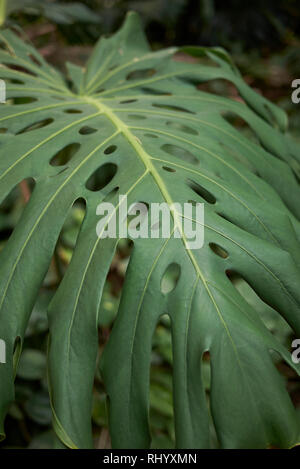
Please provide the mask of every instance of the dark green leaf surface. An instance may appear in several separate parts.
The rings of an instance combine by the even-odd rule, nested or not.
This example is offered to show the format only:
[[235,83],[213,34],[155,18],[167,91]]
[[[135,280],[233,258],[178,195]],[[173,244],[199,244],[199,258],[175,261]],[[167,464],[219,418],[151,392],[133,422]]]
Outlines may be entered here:
[[[209,411],[206,401],[203,354],[209,350],[211,371],[211,413],[221,447],[289,447],[299,440],[299,423],[284,384],[273,363],[270,351],[276,351],[296,370],[289,352],[266,328],[259,314],[233,285],[226,273],[235,272],[249,284],[260,298],[287,321],[296,334],[300,335],[299,246],[300,191],[297,179],[300,175],[299,148],[285,136],[286,117],[283,112],[250,89],[243,81],[227,54],[222,49],[185,48],[189,61],[174,60],[175,48],[151,53],[136,15],[130,14],[121,30],[111,38],[99,40],[85,69],[68,64],[70,87],[62,76],[45,62],[34,49],[8,31],[1,34],[1,78],[7,81],[8,98],[32,98],[30,102],[16,100],[0,107],[0,128],[6,129],[0,148],[0,201],[20,182],[28,177],[35,178],[36,186],[17,226],[0,255],[0,337],[6,340],[8,363],[0,368],[0,433],[4,438],[4,418],[14,397],[14,377],[25,330],[41,284],[47,272],[60,231],[74,202],[80,198],[86,199],[87,208],[72,260],[49,309],[50,332],[48,366],[54,429],[66,447],[92,447],[91,417],[92,409],[92,390],[97,358],[99,313],[104,284],[118,241],[109,239],[101,240],[96,236],[96,206],[109,195],[118,210],[118,194],[127,194],[129,202],[185,202],[192,200],[205,203],[205,244],[201,250],[189,250],[186,239],[135,239],[116,321],[101,362],[101,369],[109,399],[110,430],[114,447],[149,447],[149,380],[153,334],[161,315],[168,314],[171,320],[173,361],[173,396],[177,448],[204,448],[210,446]],[[227,79],[235,85],[244,101],[238,102],[198,91],[195,84],[214,79]],[[117,172],[109,184],[96,192],[85,187],[92,174],[106,163],[116,164]],[[176,288],[168,293],[161,292],[161,284],[166,268],[175,263],[181,268]],[[252,142],[232,125],[228,115],[242,118],[256,135],[259,143]],[[67,162],[62,160],[60,166],[50,164],[60,151],[76,143],[77,150]],[[172,211],[173,231],[180,225],[179,213]],[[192,189],[200,185],[211,197],[202,197]],[[210,247],[211,243],[229,254],[225,259]],[[209,59],[210,65],[199,64],[197,58]]]

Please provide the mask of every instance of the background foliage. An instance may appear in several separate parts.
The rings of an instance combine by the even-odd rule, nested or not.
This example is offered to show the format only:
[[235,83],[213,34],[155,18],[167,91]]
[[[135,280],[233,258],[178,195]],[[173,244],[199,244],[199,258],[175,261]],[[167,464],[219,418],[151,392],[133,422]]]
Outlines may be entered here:
[[[225,47],[232,55],[248,83],[254,88],[272,101],[276,102],[288,112],[290,117],[290,130],[299,140],[300,107],[291,103],[291,80],[300,77],[300,12],[296,1],[288,0],[243,2],[235,0],[224,2],[220,0],[150,0],[131,1],[127,0],[88,0],[84,2],[27,0],[20,1],[12,0],[8,2],[6,23],[14,28],[22,28],[45,58],[62,69],[66,59],[80,64],[84,62],[99,35],[114,32],[120,25],[127,11],[134,9],[141,13],[150,40],[154,49],[174,44],[179,45],[194,44]],[[51,429],[51,411],[47,392],[46,357],[47,333],[48,329],[46,308],[69,263],[84,213],[84,207],[77,203],[65,224],[58,243],[52,263],[30,320],[16,383],[16,403],[11,407],[7,424],[7,439],[0,446],[9,447],[50,448],[56,444]],[[171,339],[168,322],[164,319],[158,326],[155,335],[152,362],[151,397],[152,446],[166,448],[174,446],[174,428],[172,404],[172,382],[171,378],[172,362]],[[131,247],[125,241],[119,248],[108,277],[102,303],[101,326],[99,330],[99,355],[108,338],[117,309]],[[1,250],[18,220],[31,192],[30,181],[20,185],[0,209],[0,248]],[[109,447],[104,391],[100,376],[95,379],[93,418],[95,445],[100,448]],[[278,367],[282,372],[294,403],[300,408],[300,387],[295,374],[279,361]],[[291,341],[290,333],[273,316],[266,306],[259,304],[259,308],[263,308],[270,328],[288,347]],[[218,82],[212,92],[234,96],[235,90]],[[209,365],[207,361],[206,388],[209,393]],[[259,301],[249,293],[249,302]],[[217,439],[212,436],[217,447]]]

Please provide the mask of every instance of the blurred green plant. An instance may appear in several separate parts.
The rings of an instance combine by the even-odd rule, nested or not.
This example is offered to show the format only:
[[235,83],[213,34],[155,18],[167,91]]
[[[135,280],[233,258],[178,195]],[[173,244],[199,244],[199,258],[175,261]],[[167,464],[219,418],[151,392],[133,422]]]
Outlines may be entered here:
[[75,22],[97,23],[101,20],[97,13],[93,12],[82,2],[74,2],[66,3],[58,1],[48,0],[9,0],[8,4],[6,0],[0,0],[0,25],[4,23],[5,18],[15,13],[22,13],[28,16],[34,17],[43,17],[57,24],[72,24]]

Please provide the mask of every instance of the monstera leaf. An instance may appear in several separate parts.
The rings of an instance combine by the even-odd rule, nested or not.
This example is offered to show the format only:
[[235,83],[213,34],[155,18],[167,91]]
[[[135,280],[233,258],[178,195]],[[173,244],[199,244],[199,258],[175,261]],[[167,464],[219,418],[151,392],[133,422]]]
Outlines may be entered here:
[[[135,239],[118,314],[100,364],[109,402],[110,430],[114,447],[148,447],[150,443],[148,420],[150,368],[153,332],[162,315],[169,315],[171,322],[173,357],[173,389],[177,448],[209,448],[209,423],[211,414],[221,447],[289,447],[297,442],[299,431],[296,415],[283,381],[275,367],[272,354],[276,352],[298,372],[300,367],[292,362],[290,353],[268,330],[259,314],[231,282],[233,274],[238,275],[300,335],[299,244],[300,229],[299,150],[285,134],[287,122],[283,112],[250,89],[243,81],[227,54],[221,49],[185,48],[186,61],[174,60],[177,48],[151,52],[135,14],[130,14],[121,30],[109,39],[101,38],[84,69],[68,64],[68,80],[48,65],[36,51],[8,30],[1,35],[1,78],[6,81],[8,102],[0,107],[1,144],[0,149],[0,192],[2,201],[16,185],[26,178],[34,178],[35,188],[18,224],[1,254],[0,313],[0,336],[7,344],[7,363],[0,365],[0,434],[4,437],[4,417],[14,397],[14,379],[27,323],[67,214],[77,199],[86,200],[86,211],[71,262],[49,309],[50,332],[48,361],[50,394],[55,431],[66,447],[92,447],[91,417],[92,393],[98,349],[98,318],[103,287],[119,239],[102,239],[96,235],[97,205],[108,199],[118,212],[119,194],[127,195],[129,203],[184,203],[189,201],[205,203],[204,247],[191,250],[184,235],[177,238]],[[240,102],[200,91],[197,84],[220,78],[233,83],[241,97]],[[207,404],[203,379],[203,354],[210,355],[211,375],[210,405]],[[177,268],[178,280],[167,292],[161,285],[171,266]],[[238,119],[253,132],[257,141],[249,138],[232,124]],[[178,229],[181,221],[179,212],[172,210],[172,230]]]

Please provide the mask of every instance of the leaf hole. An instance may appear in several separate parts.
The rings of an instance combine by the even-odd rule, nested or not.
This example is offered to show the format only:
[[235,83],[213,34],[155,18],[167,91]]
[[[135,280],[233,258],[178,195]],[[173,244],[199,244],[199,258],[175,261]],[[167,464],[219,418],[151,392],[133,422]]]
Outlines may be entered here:
[[198,165],[199,161],[196,156],[187,150],[179,146],[171,144],[164,144],[161,148],[163,151],[182,160],[191,164]]
[[247,138],[254,143],[260,145],[260,141],[257,135],[253,129],[248,123],[247,121],[246,121],[237,114],[233,112],[223,111],[225,112],[221,112],[221,114],[224,120],[234,127],[239,131]]
[[181,268],[179,264],[175,263],[171,263],[167,268],[164,273],[161,280],[161,292],[164,294],[168,294],[175,290],[179,280],[181,272]]
[[211,361],[210,352],[207,350],[203,352],[201,363],[201,372],[203,385],[205,389],[206,392],[209,392],[211,388]]
[[212,251],[213,252],[220,257],[224,259],[228,258],[229,255],[227,251],[223,248],[217,244],[215,243],[209,243],[209,246]]
[[234,225],[239,228],[243,229],[243,227],[235,221],[226,215],[222,214],[224,213],[216,212],[218,216],[219,216],[228,222]]
[[41,63],[40,62],[35,55],[28,53],[28,56],[33,63],[39,66],[41,66]]
[[254,166],[243,153],[225,144],[221,141],[217,142],[220,144],[223,150],[225,150],[225,156],[227,156],[227,154],[235,159],[238,163],[242,164],[248,169],[252,172],[254,172],[255,171]]
[[11,228],[7,227],[0,230],[0,243],[4,241],[7,241],[10,237],[13,232],[13,228]]
[[60,175],[66,171],[68,170],[69,166],[66,166],[64,167],[56,173],[53,175],[49,176],[50,178],[59,176]]
[[104,154],[108,155],[113,153],[117,150],[117,146],[115,145],[111,145],[104,150]]
[[51,118],[48,119],[45,119],[43,120],[28,126],[23,129],[16,134],[17,135],[36,130],[40,129],[49,125],[55,121]]
[[37,98],[27,97],[22,97],[24,96],[18,97],[19,96],[15,96],[13,97],[14,101],[14,105],[25,105],[33,103],[38,101]]
[[177,171],[176,170],[170,167],[164,166],[162,167],[165,171],[173,173]]
[[143,115],[137,114],[129,114],[127,115],[128,119],[135,120],[143,120],[147,119],[147,117]]
[[135,80],[139,79],[148,78],[152,77],[156,72],[156,70],[152,68],[147,68],[145,69],[141,69],[133,71],[128,74],[126,78],[128,80]]
[[8,44],[1,40],[0,41],[0,48],[4,50],[10,54],[10,56],[12,52],[8,45]]
[[142,87],[141,89],[145,94],[157,96],[171,96],[172,94],[172,93],[165,91],[160,90],[148,87]]
[[113,65],[108,68],[108,71],[112,71],[116,69],[118,66],[117,64]]
[[12,235],[15,227],[18,223],[23,213],[25,207],[28,203],[30,199],[36,183],[34,179],[30,177],[22,180],[13,187],[0,204],[0,251],[2,247],[1,242],[6,243]]
[[141,228],[141,223],[144,223],[145,220],[148,221],[149,204],[145,202],[140,201],[138,202],[134,203],[129,207],[127,219],[128,226],[130,223],[130,228],[132,231],[132,229],[136,230]]
[[77,109],[68,109],[63,111],[64,113],[73,114],[80,114],[84,111]]
[[62,166],[68,163],[74,156],[79,150],[81,145],[78,143],[74,143],[67,145],[54,155],[50,161],[50,165],[53,166]]
[[32,76],[37,77],[37,74],[26,68],[22,66],[6,63],[1,64],[7,67],[7,68],[11,70],[16,71],[22,72]]
[[175,130],[176,130],[192,135],[198,135],[198,132],[194,129],[192,127],[175,122],[171,121],[169,121],[165,123],[168,126]]
[[89,135],[97,132],[99,130],[88,126],[85,126],[83,127],[79,130],[79,133],[82,135]]
[[120,104],[129,104],[134,103],[138,101],[137,99],[130,99],[121,101],[120,100]]
[[187,179],[187,183],[188,185],[193,191],[207,202],[210,204],[214,204],[216,203],[216,199],[214,195],[212,194],[206,189],[201,185],[190,179]]
[[79,236],[80,232],[86,213],[86,202],[84,198],[80,197],[73,204],[68,213],[66,217],[59,236],[58,241],[56,245],[55,252],[57,252],[56,265],[57,269],[60,273],[59,277],[62,279],[73,256],[74,252]]
[[261,287],[254,277],[251,283],[246,279],[240,273],[233,270],[226,270],[226,274],[228,278],[233,286],[249,306],[254,309],[265,326],[267,330],[278,338],[281,343],[286,343],[293,335],[293,330],[284,317],[269,303],[268,305],[260,295],[257,286]]
[[244,103],[245,102],[239,93],[238,89],[236,87],[231,81],[224,79],[213,79],[197,84],[197,89],[204,92],[209,93],[223,97],[226,97],[233,100]]
[[25,84],[24,81],[16,79],[9,79],[9,82],[12,84],[20,85],[24,85]]
[[179,112],[183,112],[191,114],[196,114],[196,113],[185,108],[178,106],[176,106],[168,104],[163,104],[153,103],[152,106],[158,108],[174,111]]
[[[152,323],[147,332],[148,344],[150,341],[150,333],[152,342],[148,347],[148,363],[146,367],[147,370],[150,363],[150,378],[149,409],[149,423],[151,430],[152,444],[151,448],[172,448],[176,447],[175,442],[174,401],[173,400],[174,392],[172,379],[173,373],[173,349],[175,345],[173,341],[170,315],[164,313],[156,324]],[[166,423],[161,424],[162,421]]]
[[118,167],[114,164],[110,163],[106,163],[99,167],[90,177],[87,181],[85,185],[87,189],[93,192],[99,191],[106,187],[112,180],[117,172]]

